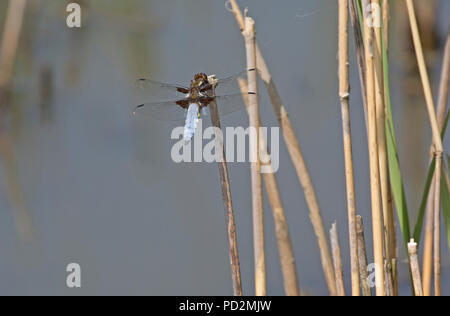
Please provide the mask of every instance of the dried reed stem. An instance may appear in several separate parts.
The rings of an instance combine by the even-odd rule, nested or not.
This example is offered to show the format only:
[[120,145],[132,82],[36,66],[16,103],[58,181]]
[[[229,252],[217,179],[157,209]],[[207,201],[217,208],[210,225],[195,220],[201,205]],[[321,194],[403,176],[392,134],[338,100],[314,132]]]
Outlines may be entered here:
[[[388,193],[387,200],[388,205],[387,220],[384,216],[385,223],[389,229],[388,232],[388,239],[386,242],[386,247],[389,252],[387,257],[391,259],[387,262],[388,268],[391,272],[393,291],[393,296],[398,296],[398,279],[397,256],[397,248],[396,231],[394,211],[392,189],[389,176],[388,177]],[[390,0],[382,0],[383,32],[383,42],[387,57],[389,54],[389,43],[390,9]],[[388,108],[387,91],[385,91],[384,98],[385,114],[388,113]],[[387,89],[387,84],[385,81],[384,85],[384,89]],[[389,118],[385,117],[386,121]]]
[[337,296],[345,296],[344,280],[343,275],[342,264],[342,260],[340,247],[337,226],[335,221],[330,230],[330,238],[332,253],[333,258],[336,283]]
[[437,119],[440,132],[444,124],[446,112],[446,107],[448,100],[449,93],[450,73],[450,30],[447,34],[446,44],[444,51],[443,63],[442,67],[440,83],[438,98],[437,107]]
[[[383,245],[383,221],[380,197],[380,178],[378,152],[377,122],[375,82],[375,78],[374,51],[375,47],[373,39],[374,35],[373,28],[369,26],[368,19],[372,18],[364,11],[365,17],[364,26],[365,52],[367,83],[368,126],[369,130],[368,134],[370,169],[371,199],[372,209],[373,242],[375,266],[376,292],[377,296],[385,296],[385,283]],[[367,5],[367,0],[362,4],[366,9]]]
[[[228,174],[227,164],[225,158],[226,156],[224,152],[223,139],[216,137],[215,141],[219,142],[219,148],[222,148],[223,154],[222,159],[218,163],[223,203],[224,207],[227,230],[227,237],[231,270],[232,276],[233,290],[234,296],[242,296],[242,290],[240,268],[235,225],[231,194],[230,184]],[[220,130],[221,128],[219,113],[215,101],[214,101],[209,104],[212,125]]]
[[[317,238],[325,277],[330,294],[334,296],[336,292],[336,285],[333,266],[327,238],[316,196],[307,167],[304,160],[298,141],[296,137],[286,110],[279,95],[266,63],[257,45],[256,46],[256,55],[258,71],[260,76],[265,84],[276,116],[280,125],[287,148],[297,173],[298,178],[302,185],[307,203],[310,211],[309,215]],[[230,0],[231,8],[241,30],[245,29],[242,14],[235,0]]]
[[[0,118],[3,124],[5,110],[5,105],[16,57],[19,40],[22,28],[26,2],[25,0],[10,0],[8,7],[1,41],[0,52]],[[30,216],[27,210],[23,193],[21,189],[16,163],[16,156],[13,143],[4,129],[0,125],[0,154],[4,160],[8,195],[13,210],[19,238],[23,241],[30,242],[33,238],[33,229]]]
[[[382,32],[381,25],[374,25],[374,32],[375,38],[373,56],[374,54],[375,76],[375,88],[376,110],[377,138],[379,168],[381,195],[383,218],[384,245],[385,249],[385,262],[384,267],[387,281],[386,284],[386,295],[393,295],[393,276],[391,268],[391,255],[390,242],[393,229],[390,225],[389,216],[389,203],[390,197],[388,169],[387,150],[386,144],[385,111],[386,108],[385,103],[384,80],[382,49]],[[381,7],[380,0],[375,0],[371,3]]]
[[265,262],[264,239],[263,211],[262,200],[262,183],[260,171],[259,130],[260,123],[259,112],[256,63],[255,34],[254,20],[247,16],[245,18],[245,27],[243,32],[245,40],[247,63],[247,72],[249,93],[248,97],[249,103],[249,118],[250,128],[253,132],[250,137],[251,155],[251,175],[252,197],[253,232],[255,275],[255,296],[266,296],[266,279]]
[[433,176],[427,201],[426,219],[425,223],[424,244],[422,264],[423,274],[423,292],[424,296],[431,296],[432,269],[433,247],[433,243],[434,211],[434,201],[435,181],[435,177]]
[[0,52],[0,89],[5,89],[9,82],[11,77],[16,55],[20,33],[21,33],[22,23],[26,1],[24,0],[11,0],[8,7],[1,45]]
[[364,114],[366,125],[367,130],[367,99],[366,92],[367,94],[366,83],[366,68],[365,63],[364,40],[362,34],[361,26],[357,9],[356,0],[348,0],[349,2],[351,22],[353,30],[356,48],[357,58],[357,62],[361,86]]
[[415,295],[418,296],[423,296],[423,293],[421,281],[420,270],[418,261],[417,250],[417,243],[415,243],[413,238],[412,237],[410,241],[408,244],[408,249],[410,260],[410,264],[413,282]]
[[383,37],[385,42],[384,42],[386,50],[387,52],[389,49],[389,31],[390,11],[390,0],[382,0],[382,7],[383,27]]
[[[339,59],[339,95],[341,103],[341,108],[343,135],[343,140],[345,164],[346,185],[347,197],[348,222],[349,228],[349,238],[351,269],[352,295],[359,296],[360,290],[358,264],[357,235],[356,237],[356,212],[354,186],[353,164],[352,151],[351,129],[349,105],[349,89],[348,58],[348,15],[347,0],[339,0],[339,41],[338,45]],[[336,279],[338,293],[339,295],[339,283]],[[339,273],[335,270],[335,276]]]
[[441,296],[441,277],[440,254],[440,209],[439,205],[440,201],[440,190],[442,162],[442,152],[436,152],[436,162],[435,169],[436,167],[435,179],[434,212],[434,230],[433,234],[434,236],[433,240],[434,246],[433,256],[434,268],[434,280],[435,296]]
[[[298,285],[297,274],[295,263],[295,259],[283,205],[281,199],[276,178],[271,165],[270,159],[265,165],[267,172],[263,173],[264,182],[269,202],[271,206],[273,215],[281,268],[283,277],[285,293],[289,296],[298,296],[300,293]],[[263,153],[267,153],[268,152],[266,140],[264,134],[260,134],[260,147]],[[242,78],[238,78],[241,91],[244,93],[248,91],[248,86],[246,80]],[[244,97],[244,103],[248,112],[248,97]]]
[[367,257],[365,244],[364,229],[362,217],[359,215],[357,215],[356,220],[357,228],[358,250],[359,263],[360,281],[363,296],[372,296],[371,289],[368,283],[368,273],[367,268],[368,266],[367,261]]
[[411,30],[421,78],[425,96],[426,104],[432,130],[436,161],[435,172],[434,212],[434,260],[434,271],[435,295],[438,296],[441,294],[440,266],[440,192],[441,164],[443,147],[436,115],[430,84],[426,67],[422,46],[417,23],[414,7],[412,0],[406,0]]
[[[429,296],[431,293],[432,260],[433,246],[434,208],[435,185],[436,181],[433,174],[433,179],[431,183],[427,201],[424,244],[423,265],[423,291],[425,296]],[[444,53],[439,92],[437,110],[437,119],[440,131],[442,131],[446,113],[446,107],[448,99],[448,91],[450,75],[450,32],[448,32]],[[433,155],[434,148],[432,143],[430,147],[430,154]]]

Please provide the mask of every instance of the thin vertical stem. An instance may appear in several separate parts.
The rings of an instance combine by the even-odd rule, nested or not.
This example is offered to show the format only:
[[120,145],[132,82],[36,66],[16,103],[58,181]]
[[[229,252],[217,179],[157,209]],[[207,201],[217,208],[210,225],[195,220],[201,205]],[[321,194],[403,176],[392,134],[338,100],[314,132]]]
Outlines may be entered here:
[[0,49],[0,89],[4,89],[9,82],[11,77],[17,50],[19,37],[21,31],[23,18],[26,2],[25,0],[11,0],[8,7],[8,11],[6,15],[6,19]]
[[[367,99],[368,105],[369,149],[371,194],[372,214],[373,236],[374,259],[375,263],[376,292],[377,296],[385,296],[385,276],[384,272],[383,237],[383,223],[380,196],[380,179],[378,153],[377,134],[376,100],[375,87],[375,77],[373,29],[370,25],[369,20],[370,17],[365,10],[364,24],[365,54],[367,77]],[[363,1],[364,8],[368,7],[367,1]]]
[[[384,219],[388,229],[388,238],[386,242],[386,247],[389,252],[387,256],[390,259],[388,263],[392,277],[393,295],[398,297],[398,279],[397,256],[397,245],[396,230],[394,212],[392,188],[389,175],[387,179],[388,183],[388,188],[387,205],[388,203],[387,220],[385,216]],[[389,37],[390,15],[390,0],[382,0],[383,32],[382,45],[384,45],[386,56],[389,56]],[[388,98],[386,89],[387,89],[388,82],[384,82],[384,108],[385,114],[388,113]]]
[[[381,197],[383,217],[384,246],[385,252],[385,261],[384,268],[386,271],[384,272],[387,277],[386,288],[388,296],[393,294],[393,277],[391,267],[391,252],[389,248],[392,231],[389,221],[389,199],[390,191],[388,185],[388,166],[387,157],[385,119],[385,106],[384,79],[382,53],[382,33],[381,24],[379,25],[374,25],[374,31],[375,39],[374,46],[375,82],[376,115],[377,133],[377,141],[380,179]],[[380,0],[374,0],[372,3],[380,7]],[[379,18],[381,23],[381,15]]]
[[348,0],[349,3],[351,22],[354,33],[354,36],[356,48],[358,69],[360,78],[363,103],[364,114],[366,126],[366,130],[368,128],[367,123],[367,99],[366,92],[367,94],[366,83],[366,69],[365,62],[364,41],[361,28],[361,24],[359,20],[359,16],[357,11],[357,7],[356,0]]
[[9,2],[4,25],[0,48],[0,148],[0,156],[4,159],[5,167],[5,184],[8,194],[9,201],[11,205],[19,237],[23,241],[28,242],[32,241],[34,235],[31,217],[27,209],[22,189],[16,164],[17,160],[14,145],[4,127],[6,106],[4,106],[7,101],[11,80],[16,59],[20,36],[22,29],[26,6],[26,0],[10,0]]
[[[264,164],[268,171],[263,173],[264,182],[269,202],[271,206],[273,215],[278,248],[284,284],[285,293],[289,296],[296,296],[300,295],[298,284],[297,272],[295,263],[295,259],[285,214],[279,191],[278,184],[270,160]],[[260,133],[260,139],[261,149],[265,154],[268,152],[266,139],[263,133]],[[245,94],[248,90],[248,85],[245,79],[241,78],[238,78],[241,92]],[[243,98],[248,114],[248,96]]]
[[259,132],[260,121],[259,116],[258,94],[256,64],[255,31],[254,20],[246,16],[245,19],[245,27],[243,33],[245,38],[245,42],[247,61],[247,70],[249,93],[249,114],[250,128],[252,131],[250,139],[251,147],[251,158],[252,156],[251,166],[252,201],[254,249],[255,273],[255,295],[260,296],[266,295],[266,279],[265,262],[264,239],[263,213],[262,202],[262,184],[260,171]]
[[390,12],[390,0],[382,0],[382,6],[383,26],[383,34],[384,42],[387,52],[389,49],[389,32]]
[[418,296],[423,296],[422,284],[421,283],[420,269],[418,261],[417,252],[417,243],[415,243],[413,238],[411,238],[411,240],[408,244],[408,250],[410,259],[410,263],[415,295]]
[[[229,256],[232,276],[233,292],[235,296],[241,296],[242,294],[241,276],[237,243],[236,232],[232,202],[230,185],[226,160],[225,159],[226,156],[224,150],[223,139],[216,137],[215,141],[219,143],[219,148],[222,148],[223,155],[221,160],[218,163],[223,203],[224,207],[227,230],[227,237],[229,252]],[[209,104],[211,120],[213,126],[220,130],[221,128],[219,113],[215,101],[214,101]]]
[[450,71],[450,30],[447,34],[446,42],[444,52],[443,63],[442,67],[440,83],[439,90],[437,105],[437,119],[440,132],[443,127],[445,119],[446,109],[447,104],[449,95]]
[[[431,294],[432,261],[433,245],[434,209],[434,205],[435,187],[436,181],[433,173],[433,179],[431,183],[427,201],[424,244],[423,265],[423,289],[425,297]],[[437,118],[439,129],[441,132],[443,127],[447,108],[450,74],[450,32],[448,32],[444,53],[441,75],[437,109]],[[430,150],[431,155],[434,155],[434,147],[432,143]]]
[[435,204],[434,213],[434,230],[433,232],[434,236],[433,240],[434,246],[434,256],[433,260],[434,264],[434,282],[435,296],[441,296],[441,277],[440,254],[440,208],[435,206],[438,205],[439,207],[440,197],[441,168],[442,158],[442,153],[436,153],[436,171],[434,176],[435,180],[435,185],[434,206]]
[[361,216],[357,215],[356,220],[357,228],[358,250],[359,263],[360,281],[363,296],[372,296],[371,289],[368,283],[368,273],[367,268],[368,266],[367,261],[367,257],[365,243],[364,230],[363,221]]
[[[274,112],[278,120],[288,151],[297,173],[300,182],[304,190],[305,198],[309,208],[309,214],[318,242],[322,265],[330,295],[334,296],[336,292],[336,284],[331,256],[328,244],[328,240],[323,223],[314,188],[297,138],[295,134],[287,112],[272,78],[266,63],[257,45],[256,46],[257,70],[266,87],[271,101]],[[244,30],[244,20],[241,12],[235,0],[230,0],[231,8],[241,31]]]
[[338,232],[336,222],[334,222],[330,230],[330,238],[334,267],[336,282],[337,296],[345,296],[345,292],[343,275],[342,264],[341,250],[340,249]]
[[[352,296],[359,296],[360,292],[359,280],[358,261],[357,239],[356,232],[356,211],[354,187],[353,162],[352,151],[351,129],[349,105],[349,88],[348,57],[348,4],[347,0],[339,0],[339,41],[338,45],[339,59],[339,95],[341,102],[341,108],[343,135],[343,139],[345,163],[346,186],[347,196],[348,223],[349,227],[349,242],[350,250],[351,270]],[[335,274],[339,273],[335,269]]]
[[424,240],[423,259],[422,263],[423,275],[422,274],[423,280],[422,282],[423,286],[423,292],[424,296],[431,296],[432,269],[433,247],[433,239],[434,217],[434,203],[435,179],[434,175],[430,186],[430,190],[428,196],[427,203],[425,227]]
[[432,130],[436,161],[435,172],[434,218],[434,259],[435,295],[440,295],[440,238],[440,223],[439,219],[440,205],[440,187],[441,165],[443,147],[438,124],[428,75],[425,62],[422,45],[419,33],[413,2],[412,0],[406,0],[411,30],[423,88],[429,117]]

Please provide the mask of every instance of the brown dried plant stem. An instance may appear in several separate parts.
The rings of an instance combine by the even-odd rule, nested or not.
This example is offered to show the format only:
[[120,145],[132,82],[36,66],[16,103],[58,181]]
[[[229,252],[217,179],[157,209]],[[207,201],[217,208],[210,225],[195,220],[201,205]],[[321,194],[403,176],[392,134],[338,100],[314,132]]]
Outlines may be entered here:
[[[271,165],[271,161],[269,160],[265,164],[265,168],[267,168],[267,172],[263,173],[263,177],[269,202],[271,206],[273,215],[278,248],[284,284],[285,293],[289,296],[296,296],[300,295],[294,254],[291,241],[286,218],[280,195],[277,181]],[[266,140],[264,134],[260,134],[260,147],[262,151],[266,153],[268,152]],[[238,81],[242,92],[244,93],[248,91],[248,85],[245,79],[239,77]],[[248,112],[248,97],[244,97],[244,103]]]
[[[390,225],[389,218],[389,201],[390,191],[388,185],[388,166],[386,140],[385,117],[385,109],[384,78],[382,55],[382,33],[381,24],[379,25],[374,25],[374,32],[375,38],[373,54],[374,55],[375,75],[375,88],[376,110],[377,140],[381,196],[383,219],[383,225],[385,253],[385,267],[387,280],[386,285],[386,295],[393,295],[393,277],[391,268],[391,258],[390,241],[393,229]],[[380,7],[380,0],[374,0],[372,3]]]
[[[354,187],[352,148],[349,101],[348,45],[348,9],[347,0],[339,0],[339,39],[338,43],[339,61],[339,95],[341,103],[341,108],[343,135],[343,140],[345,164],[346,185],[347,197],[348,222],[349,228],[349,238],[351,269],[352,295],[359,296],[360,292],[359,271],[356,229],[356,211]],[[337,289],[339,293],[339,284],[337,284]],[[335,264],[335,273],[337,276],[336,266]]]
[[413,282],[415,295],[418,296],[423,296],[423,293],[421,281],[420,271],[417,254],[417,243],[415,243],[413,237],[410,242],[408,244],[408,249],[410,260],[410,264]]
[[[370,173],[371,196],[372,212],[373,242],[375,267],[376,289],[377,296],[383,296],[386,294],[385,289],[385,282],[383,246],[383,220],[380,196],[381,192],[380,183],[380,178],[378,152],[377,123],[375,74],[374,53],[374,35],[373,28],[369,26],[368,19],[371,17],[365,12],[364,22],[365,56],[367,83],[368,128]],[[367,1],[363,1],[363,6],[366,7]]]
[[[432,259],[433,247],[434,205],[435,184],[434,173],[433,175],[433,179],[430,186],[427,203],[426,218],[424,242],[423,265],[423,291],[425,296],[429,296],[431,292]],[[446,107],[448,99],[448,93],[450,77],[450,32],[448,32],[444,53],[439,92],[437,110],[437,119],[440,131],[442,131],[446,113]],[[430,147],[430,154],[434,156],[434,147],[432,143]]]
[[435,182],[435,178],[433,174],[432,182],[430,186],[430,190],[428,195],[427,204],[425,224],[424,241],[423,255],[422,262],[422,269],[423,271],[422,276],[423,292],[424,296],[431,296],[432,269],[433,247],[434,212],[434,200]]
[[448,100],[449,94],[450,72],[450,30],[447,34],[446,42],[444,52],[443,62],[439,89],[437,109],[437,119],[440,131],[442,130],[444,124],[446,112],[446,107]]
[[367,94],[366,83],[366,72],[365,61],[364,40],[362,34],[361,26],[357,9],[356,0],[348,0],[349,3],[351,22],[353,30],[356,48],[357,58],[357,62],[359,74],[360,79],[364,113],[366,125],[366,129],[368,128],[367,123],[367,99],[366,92]]
[[341,251],[339,241],[337,226],[336,222],[334,222],[330,230],[330,238],[332,253],[333,258],[336,281],[337,296],[345,296],[344,280],[343,276],[342,263]]
[[383,35],[385,43],[384,42],[387,51],[389,48],[389,32],[390,12],[390,0],[382,0],[382,6],[383,26]]
[[23,193],[21,188],[16,163],[16,156],[13,143],[10,138],[7,132],[3,129],[3,125],[8,92],[16,57],[19,40],[23,24],[23,20],[26,6],[26,0],[10,0],[7,11],[0,48],[0,146],[0,155],[5,161],[6,184],[9,199],[12,206],[18,233],[21,240],[30,242],[33,238],[33,229],[30,215],[27,210]]
[[[216,142],[220,142],[219,148],[222,148],[223,155],[221,161],[218,162],[223,203],[224,207],[227,230],[227,237],[231,270],[232,276],[233,290],[234,296],[242,296],[242,291],[241,278],[237,242],[233,208],[232,203],[230,184],[229,179],[223,144],[223,139],[217,138],[216,136]],[[213,126],[219,129],[221,129],[220,119],[216,103],[212,101],[209,106],[211,119]]]
[[[384,217],[385,226],[388,227],[386,244],[387,254],[387,259],[388,268],[392,277],[393,296],[398,296],[398,279],[397,256],[397,248],[396,231],[394,210],[393,199],[393,195],[389,175],[387,178],[388,185],[387,208],[387,218]],[[383,43],[386,51],[386,55],[389,55],[389,48],[390,4],[390,0],[382,0],[383,34]],[[384,112],[388,114],[388,107],[387,109],[388,100],[385,92],[384,97]],[[386,89],[387,83],[384,83],[384,89]],[[385,120],[388,121],[388,116],[385,116]]]
[[434,230],[433,234],[434,244],[433,261],[434,269],[435,295],[439,296],[441,293],[440,266],[440,183],[443,147],[438,124],[429,80],[427,71],[419,32],[414,7],[412,0],[406,0],[411,30],[412,35],[421,78],[425,96],[426,104],[432,130],[436,161],[435,170],[434,215]]
[[368,273],[367,268],[368,266],[367,261],[367,257],[365,244],[364,229],[362,217],[359,215],[357,215],[356,220],[357,228],[358,250],[359,264],[360,280],[363,296],[372,296],[371,288],[367,282],[368,278]]
[[[257,45],[256,50],[257,68],[260,76],[266,86],[274,111],[280,125],[285,142],[292,161],[296,170],[299,180],[302,185],[310,213],[309,214],[318,242],[322,265],[325,277],[330,294],[334,296],[336,293],[336,285],[332,260],[328,244],[328,239],[326,234],[317,200],[310,176],[300,148],[298,140],[295,135],[294,131],[286,110],[283,104],[265,61]],[[244,30],[244,20],[241,12],[235,0],[230,0],[231,8],[241,30]]]
[[17,50],[19,37],[21,32],[22,24],[26,1],[24,0],[11,0],[8,7],[2,40],[0,50],[0,89],[6,89],[11,77]]
[[259,130],[260,123],[259,112],[256,64],[255,31],[255,24],[253,19],[246,16],[244,32],[248,74],[247,72],[249,93],[248,97],[249,103],[249,120],[251,132],[250,136],[251,174],[252,198],[253,232],[254,255],[255,273],[255,296],[266,296],[266,279],[265,262],[264,239],[263,209],[262,200],[262,183],[260,171]]

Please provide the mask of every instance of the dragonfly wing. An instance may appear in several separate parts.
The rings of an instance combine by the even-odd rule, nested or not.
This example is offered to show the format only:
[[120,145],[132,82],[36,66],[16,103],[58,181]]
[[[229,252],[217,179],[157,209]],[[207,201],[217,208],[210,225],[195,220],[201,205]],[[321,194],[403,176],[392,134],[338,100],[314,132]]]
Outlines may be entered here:
[[238,79],[242,78],[242,79],[246,80],[247,78],[247,71],[242,71],[230,76],[220,79],[218,79],[218,82],[215,88],[215,94],[218,95],[222,95],[238,93],[240,92],[239,81]]
[[146,94],[157,97],[162,98],[170,99],[180,98],[184,98],[189,92],[189,88],[185,87],[181,85],[169,84],[156,81],[148,79],[138,79],[136,82],[139,92],[145,95]]
[[225,115],[237,111],[241,110],[245,108],[245,104],[244,101],[247,96],[248,98],[248,93],[232,93],[234,94],[221,95],[217,95],[216,97],[216,101],[219,112],[221,115]]
[[164,102],[146,103],[136,106],[132,114],[139,116],[142,115],[147,115],[155,119],[165,121],[180,121],[184,120],[186,114],[186,110],[176,103],[178,101],[168,101]]

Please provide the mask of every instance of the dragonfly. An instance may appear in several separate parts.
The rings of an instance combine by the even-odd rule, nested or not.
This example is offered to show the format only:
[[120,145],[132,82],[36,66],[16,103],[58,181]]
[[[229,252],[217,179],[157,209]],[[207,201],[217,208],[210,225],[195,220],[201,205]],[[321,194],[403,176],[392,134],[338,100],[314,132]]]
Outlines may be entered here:
[[196,73],[188,86],[164,83],[148,79],[137,79],[137,85],[142,92],[150,94],[151,96],[170,100],[161,101],[157,102],[143,103],[135,107],[134,112],[135,115],[150,115],[152,118],[165,121],[176,121],[184,119],[184,128],[183,137],[185,142],[189,142],[193,136],[201,115],[207,113],[206,109],[215,100],[220,114],[223,115],[233,112],[243,107],[243,99],[246,95],[255,93],[240,90],[238,78],[246,79],[247,71],[242,71],[231,76],[216,80],[215,76],[208,76],[204,73]]

